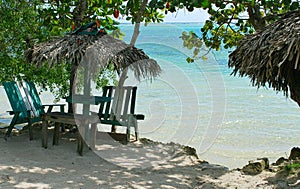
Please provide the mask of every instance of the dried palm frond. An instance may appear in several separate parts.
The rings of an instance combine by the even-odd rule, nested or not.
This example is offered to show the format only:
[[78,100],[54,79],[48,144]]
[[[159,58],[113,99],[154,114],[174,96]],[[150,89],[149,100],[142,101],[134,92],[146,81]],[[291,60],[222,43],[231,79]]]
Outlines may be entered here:
[[109,63],[113,63],[119,72],[128,67],[133,70],[137,79],[144,78],[152,78],[158,76],[161,71],[160,67],[155,60],[150,58],[141,50],[131,46],[122,41],[105,34],[98,35],[66,35],[60,38],[54,38],[53,40],[40,44],[35,45],[33,48],[27,50],[25,54],[28,61],[39,66],[46,64],[48,64],[50,68],[64,61],[79,65],[80,64],[90,63],[91,65],[103,67],[107,66]]
[[285,13],[278,21],[277,21],[260,30],[253,34],[245,36],[239,43],[236,49],[229,55],[229,67],[233,68],[233,75],[239,74],[241,76],[250,76],[253,86],[268,86],[273,88],[278,91],[283,91],[286,96],[290,90],[291,98],[300,104],[300,65],[299,61],[300,55],[300,10]]

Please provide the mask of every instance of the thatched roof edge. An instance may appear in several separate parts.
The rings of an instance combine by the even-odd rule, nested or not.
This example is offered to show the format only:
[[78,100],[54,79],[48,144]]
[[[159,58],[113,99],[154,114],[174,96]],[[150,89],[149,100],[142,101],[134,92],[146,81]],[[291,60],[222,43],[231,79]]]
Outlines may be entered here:
[[268,86],[273,88],[278,91],[283,91],[287,96],[288,90],[288,85],[292,82],[291,79],[292,72],[300,70],[300,65],[299,61],[300,53],[300,11],[296,10],[282,15],[281,19],[256,32],[257,33],[245,36],[239,43],[236,49],[229,56],[228,66],[233,69],[232,75],[249,76],[254,86],[262,86]]
[[42,44],[38,44],[33,48],[26,51],[26,57],[28,61],[38,66],[45,64],[47,64],[51,67],[64,61],[77,64],[78,65],[83,61],[88,61],[103,67],[111,63],[115,65],[117,70],[120,71],[129,66],[134,72],[137,79],[141,79],[141,77],[150,78],[156,77],[162,70],[155,60],[150,58],[140,49],[128,45],[122,41],[114,38],[108,35],[95,36],[83,35],[67,35],[61,38],[58,38]]

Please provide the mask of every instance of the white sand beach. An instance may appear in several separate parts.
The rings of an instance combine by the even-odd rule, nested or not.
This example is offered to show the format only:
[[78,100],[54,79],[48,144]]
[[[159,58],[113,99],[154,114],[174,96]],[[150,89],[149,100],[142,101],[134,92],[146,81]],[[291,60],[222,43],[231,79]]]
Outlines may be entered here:
[[275,172],[266,171],[254,176],[244,174],[237,170],[230,170],[223,166],[211,164],[203,160],[198,159],[189,152],[190,148],[183,146],[179,144],[171,143],[166,144],[145,139],[125,145],[115,141],[108,135],[102,133],[101,139],[97,140],[96,149],[93,151],[86,148],[83,156],[79,156],[76,151],[76,134],[69,132],[61,135],[60,142],[58,146],[49,145],[48,150],[41,147],[40,125],[34,128],[34,140],[29,141],[28,134],[26,130],[10,137],[7,141],[1,140],[0,173],[0,188],[31,188],[35,189],[46,188],[83,189],[104,188],[197,188],[276,188],[300,188],[297,179],[289,180],[288,176],[279,176]]

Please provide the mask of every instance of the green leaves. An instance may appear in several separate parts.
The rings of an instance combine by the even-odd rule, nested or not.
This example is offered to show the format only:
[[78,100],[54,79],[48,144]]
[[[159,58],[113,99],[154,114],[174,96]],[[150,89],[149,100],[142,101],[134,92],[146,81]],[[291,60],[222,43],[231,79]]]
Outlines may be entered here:
[[118,81],[117,79],[117,75],[115,71],[115,67],[114,64],[111,63],[99,73],[95,79],[96,85],[96,89],[99,89],[105,86],[112,85],[117,85]]
[[[35,43],[47,40],[54,35],[65,35],[65,33],[71,32],[71,28],[75,21],[74,12],[79,3],[79,0],[54,0],[48,1],[32,0],[24,1],[6,0],[0,2],[0,64],[0,81],[11,80],[17,78],[28,77],[44,86],[48,86],[59,89],[58,95],[66,94],[68,86],[67,83],[70,63],[63,63],[61,67],[55,72],[55,77],[47,80],[50,71],[45,68],[38,71],[30,65],[25,64],[24,55],[24,50]],[[184,8],[189,11],[194,11],[196,7],[204,9],[211,15],[201,28],[201,35],[197,36],[194,32],[183,32],[181,37],[183,41],[183,46],[192,51],[192,57],[187,58],[187,62],[191,63],[201,56],[204,61],[206,58],[202,50],[204,45],[210,49],[220,50],[222,48],[230,48],[237,45],[238,42],[243,36],[255,32],[253,25],[259,21],[268,24],[275,21],[279,15],[287,11],[299,9],[299,2],[291,0],[230,0],[226,1],[222,0],[150,0],[142,17],[142,21],[146,24],[152,22],[162,22],[164,18],[164,12],[175,12]],[[141,6],[142,0],[88,0],[87,10],[83,13],[82,25],[100,19],[100,28],[104,28],[115,37],[122,38],[123,34],[118,28],[118,19],[123,18],[134,23]],[[105,75],[110,79],[114,80],[115,76],[108,70]],[[99,86],[108,82],[108,80],[102,79],[98,81]],[[119,11],[120,16],[114,19],[113,15],[115,10]],[[249,10],[253,10],[251,16]]]
[[299,8],[299,2],[293,2],[290,7],[291,10],[295,10]]
[[189,57],[185,60],[189,63],[193,63],[194,61],[194,59]]
[[[47,0],[49,1],[33,0],[20,1],[12,0],[0,1],[0,16],[1,20],[0,25],[0,82],[3,81],[26,78],[38,84],[44,88],[48,88],[59,98],[66,95],[69,89],[70,67],[71,63],[63,62],[54,69],[49,69],[46,65],[38,69],[34,66],[26,63],[24,56],[24,51],[35,43],[42,42],[48,40],[53,36],[60,36],[72,32],[72,26],[78,19],[76,13],[80,0]],[[81,25],[86,24],[100,19],[100,27],[103,28],[114,37],[121,38],[125,35],[118,29],[119,19],[123,17],[135,24],[137,14],[140,9],[142,1],[138,0],[87,0],[87,10],[79,12],[82,16]],[[157,0],[152,0],[149,3],[142,17],[142,21],[146,23],[153,22],[162,22],[164,17],[163,13],[160,9],[165,9],[165,1]],[[102,86],[107,83],[116,81],[116,76],[112,71],[111,65],[96,78],[98,86]],[[119,16],[117,19],[113,17],[115,10],[118,10]]]
[[1,63],[0,70],[1,75],[0,82],[7,80],[12,80],[15,78],[19,78],[23,75],[27,68],[24,58],[24,50],[33,44],[35,39],[38,41],[46,39],[48,37],[44,30],[39,27],[38,18],[37,19],[38,14],[35,8],[38,2],[32,1],[28,2],[26,1],[22,1],[6,0],[5,2],[1,1],[0,4],[0,15],[1,19],[0,26],[0,47],[1,51],[0,56]]
[[121,31],[118,27],[118,29],[113,30],[110,34],[112,37],[117,38],[122,40],[125,35],[122,31],[121,33]]
[[185,30],[182,34],[183,35],[179,38],[182,38],[183,42],[183,46],[190,50],[194,49],[193,52],[193,57],[189,57],[185,60],[189,63],[193,63],[196,58],[198,58],[199,52],[200,54],[200,50],[202,47],[203,43],[201,39],[192,31],[191,30],[188,34]]
[[210,4],[209,0],[203,0],[201,4],[201,6],[204,10],[210,7],[211,4]]
[[193,31],[190,31],[188,34],[185,30],[182,34],[181,39],[182,37],[183,42],[183,46],[188,47],[190,50],[192,45],[193,48],[195,46],[199,48],[202,46],[202,42],[198,37]]
[[[230,48],[236,46],[239,40],[243,38],[244,35],[254,33],[255,29],[264,27],[265,24],[270,24],[279,18],[279,15],[285,12],[299,9],[300,5],[300,1],[286,0],[260,0],[256,1],[252,0],[230,0],[226,1],[222,0],[194,0],[192,1],[178,0],[169,1],[174,8],[174,10],[178,10],[182,8],[186,8],[186,10],[191,11],[195,8],[201,8],[207,11],[210,16],[208,20],[207,19],[201,29],[202,35],[196,37],[201,41],[210,49],[220,50],[222,48]],[[189,38],[191,34],[184,33],[182,36],[183,42],[183,46],[188,49],[193,50],[193,54],[192,58],[187,59],[187,62],[193,62],[200,53],[195,45],[191,42]]]

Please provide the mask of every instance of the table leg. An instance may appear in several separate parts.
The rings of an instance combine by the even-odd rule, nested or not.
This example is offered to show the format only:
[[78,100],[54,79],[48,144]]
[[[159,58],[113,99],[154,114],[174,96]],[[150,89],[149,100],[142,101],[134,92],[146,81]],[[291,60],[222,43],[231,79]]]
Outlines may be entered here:
[[97,127],[97,123],[94,123],[92,124],[91,125],[90,140],[90,147],[91,149],[95,149],[96,137]]
[[59,141],[59,131],[61,123],[57,122],[55,122],[54,132],[53,137],[53,145],[58,145]]
[[85,136],[85,128],[83,127],[83,123],[81,123],[77,125],[78,129],[78,139],[77,152],[80,153],[78,154],[82,156],[83,154],[84,143],[84,139],[83,136]]
[[83,148],[84,142],[82,137],[79,131],[78,134],[78,140],[77,151],[81,157],[83,154]]
[[48,121],[43,120],[42,123],[42,147],[47,148],[48,146],[48,132],[47,134],[48,126]]

